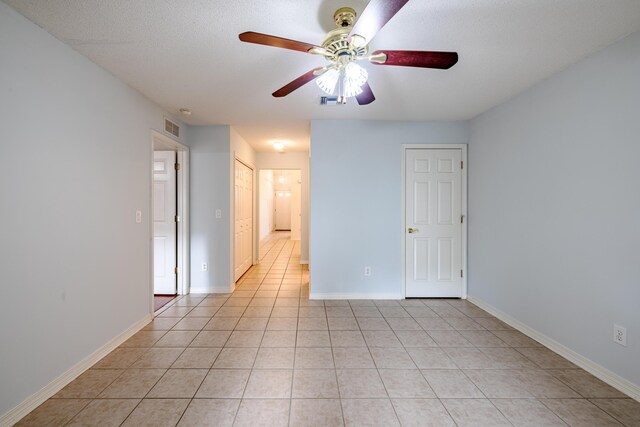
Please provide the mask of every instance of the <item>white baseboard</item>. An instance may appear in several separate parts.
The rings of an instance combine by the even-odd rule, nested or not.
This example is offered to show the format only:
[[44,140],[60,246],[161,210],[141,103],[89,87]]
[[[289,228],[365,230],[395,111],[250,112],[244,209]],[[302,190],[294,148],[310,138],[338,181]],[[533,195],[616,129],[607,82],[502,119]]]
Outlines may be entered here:
[[472,296],[468,296],[468,301],[476,305],[524,334],[537,341],[581,368],[608,384],[629,396],[637,401],[640,401],[640,386],[635,384],[589,359],[549,337],[532,328],[494,307]]
[[307,265],[309,264],[309,260],[305,259],[301,259],[300,262],[301,265]]
[[358,299],[383,300],[398,300],[403,299],[403,295],[396,293],[315,293],[311,292],[309,298],[309,299],[314,300],[326,300],[347,299],[360,300]]
[[109,341],[101,347],[72,367],[16,406],[0,417],[0,426],[11,426],[17,422],[59,391],[68,384],[124,342],[149,323],[152,319],[152,314],[147,314],[124,331]]

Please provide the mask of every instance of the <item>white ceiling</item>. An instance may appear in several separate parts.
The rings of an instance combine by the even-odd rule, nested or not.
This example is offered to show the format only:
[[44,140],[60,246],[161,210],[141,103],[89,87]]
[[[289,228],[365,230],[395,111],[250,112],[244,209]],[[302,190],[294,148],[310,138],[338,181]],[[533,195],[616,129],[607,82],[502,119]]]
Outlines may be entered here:
[[361,0],[4,0],[21,13],[166,109],[175,113],[182,107],[190,108],[194,114],[183,119],[189,124],[230,124],[259,151],[269,150],[271,140],[286,140],[288,151],[308,150],[310,119],[461,120],[472,118],[594,51],[640,29],[640,0],[412,0],[381,30],[371,44],[370,49],[442,50],[459,52],[459,63],[448,71],[366,65],[370,74],[369,81],[377,99],[372,105],[318,106],[320,92],[313,82],[284,98],[272,98],[271,93],[291,80],[325,62],[322,57],[264,46],[241,43],[237,34],[246,31],[255,31],[320,44],[325,32],[333,28],[332,16],[337,7],[352,6],[360,13],[367,1]]

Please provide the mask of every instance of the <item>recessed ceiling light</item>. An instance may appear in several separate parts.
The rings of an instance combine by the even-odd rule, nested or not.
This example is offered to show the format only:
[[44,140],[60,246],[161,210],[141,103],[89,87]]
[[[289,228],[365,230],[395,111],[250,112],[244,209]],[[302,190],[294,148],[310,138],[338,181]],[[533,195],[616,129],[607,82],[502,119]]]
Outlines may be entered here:
[[186,108],[181,108],[180,107],[179,112],[184,115],[189,116],[191,115],[191,110],[190,110]]
[[274,142],[273,145],[274,149],[276,149],[278,151],[283,151],[285,146],[284,147],[284,143],[280,142]]

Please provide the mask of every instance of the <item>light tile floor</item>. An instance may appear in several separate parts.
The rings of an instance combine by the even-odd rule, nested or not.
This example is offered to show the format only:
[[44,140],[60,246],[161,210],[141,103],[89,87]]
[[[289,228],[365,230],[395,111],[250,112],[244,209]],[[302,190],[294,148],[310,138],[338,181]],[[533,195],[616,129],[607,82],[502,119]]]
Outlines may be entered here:
[[249,426],[456,426],[640,426],[640,403],[629,398],[465,300],[432,299],[392,301],[317,301],[309,300],[309,271],[299,264],[299,247],[284,234],[277,234],[261,246],[261,263],[246,273],[233,295],[191,295],[182,297],[164,309],[154,321],[18,423],[22,425]]

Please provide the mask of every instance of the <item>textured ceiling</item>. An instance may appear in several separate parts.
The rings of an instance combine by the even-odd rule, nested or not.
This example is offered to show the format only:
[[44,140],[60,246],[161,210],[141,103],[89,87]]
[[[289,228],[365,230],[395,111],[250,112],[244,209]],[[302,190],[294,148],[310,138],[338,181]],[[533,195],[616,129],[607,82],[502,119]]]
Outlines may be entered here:
[[369,82],[378,100],[369,106],[319,106],[319,88],[312,83],[284,98],[272,98],[271,93],[289,81],[324,62],[323,57],[240,42],[237,34],[246,31],[262,32],[317,44],[321,43],[324,33],[333,27],[332,16],[337,7],[350,6],[360,12],[367,3],[362,0],[4,0],[10,5],[39,25],[174,114],[182,107],[190,108],[194,113],[184,121],[191,124],[230,124],[259,151],[269,150],[272,139],[286,140],[288,151],[307,149],[309,141],[309,123],[310,119],[462,120],[472,118],[594,51],[640,29],[640,0],[412,0],[378,34],[371,44],[370,49],[443,50],[458,51],[460,62],[448,71],[366,65],[370,74]]

